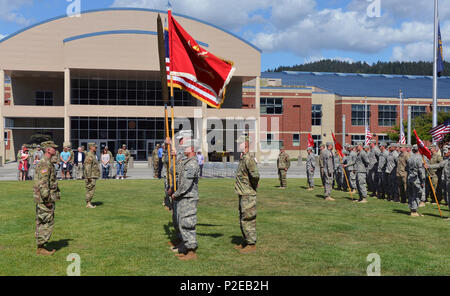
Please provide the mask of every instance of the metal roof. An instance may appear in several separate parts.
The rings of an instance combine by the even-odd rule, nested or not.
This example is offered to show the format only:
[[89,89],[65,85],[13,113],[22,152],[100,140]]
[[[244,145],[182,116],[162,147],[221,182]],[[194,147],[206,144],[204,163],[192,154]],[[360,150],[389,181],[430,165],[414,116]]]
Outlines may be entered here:
[[[397,75],[375,74],[340,73],[320,72],[305,72],[285,71],[283,72],[263,72],[260,78],[278,79],[282,79],[282,85],[289,86],[305,86],[309,87],[313,86],[341,96],[360,97],[398,97],[401,89],[405,97],[418,98],[432,98],[433,76]],[[438,77],[438,99],[450,99],[450,76]]]

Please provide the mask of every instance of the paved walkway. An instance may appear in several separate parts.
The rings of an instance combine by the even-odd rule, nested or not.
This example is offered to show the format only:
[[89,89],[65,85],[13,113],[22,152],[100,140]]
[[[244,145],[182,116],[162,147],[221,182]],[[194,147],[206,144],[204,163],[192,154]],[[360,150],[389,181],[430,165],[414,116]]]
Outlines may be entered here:
[[[153,169],[148,167],[147,162],[134,162],[134,168],[129,168],[128,173],[129,179],[153,179]],[[204,168],[204,176],[207,178],[234,178],[235,174],[235,167],[230,166],[228,169],[222,168],[217,168],[224,165],[220,163],[216,163],[219,167]],[[0,181],[6,181],[17,180],[18,176],[17,163],[7,163],[4,167],[0,167]],[[278,174],[276,164],[269,164],[264,165],[260,164],[259,167],[261,178],[278,178]],[[305,165],[299,166],[297,162],[291,164],[291,167],[288,172],[287,178],[306,178]],[[319,179],[319,171],[317,168],[315,177]]]

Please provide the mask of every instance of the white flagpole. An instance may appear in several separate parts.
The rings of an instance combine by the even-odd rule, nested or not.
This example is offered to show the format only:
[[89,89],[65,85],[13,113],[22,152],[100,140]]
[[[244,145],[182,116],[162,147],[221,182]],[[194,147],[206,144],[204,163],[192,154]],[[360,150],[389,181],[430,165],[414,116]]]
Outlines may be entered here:
[[368,127],[367,112],[367,97],[365,97],[365,144],[367,144],[367,133]]
[[403,135],[404,135],[403,118],[403,94],[401,89],[400,91],[400,141],[399,141],[401,144],[402,136]]
[[[437,125],[437,78],[437,69],[438,49],[437,51],[438,45],[438,0],[434,0],[434,42],[433,51],[434,51],[433,55],[434,59],[433,68],[433,97],[432,118],[432,127],[436,127]],[[436,144],[434,140],[433,142],[435,144]]]

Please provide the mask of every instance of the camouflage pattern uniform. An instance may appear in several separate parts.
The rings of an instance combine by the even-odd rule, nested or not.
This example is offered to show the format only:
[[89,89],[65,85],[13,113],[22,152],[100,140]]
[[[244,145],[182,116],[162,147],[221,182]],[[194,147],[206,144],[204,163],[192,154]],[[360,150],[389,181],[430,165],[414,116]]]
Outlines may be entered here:
[[287,184],[286,180],[287,170],[289,169],[290,165],[290,158],[288,154],[284,152],[282,153],[280,153],[277,162],[278,174],[280,183],[280,187],[285,188]]
[[308,154],[306,161],[306,169],[308,185],[309,188],[314,188],[314,176],[316,165],[316,161],[315,156],[312,152],[311,154]]
[[96,180],[100,178],[100,172],[99,163],[96,157],[96,156],[95,152],[89,151],[86,157],[84,165],[84,172],[86,192],[86,202],[89,203],[91,202],[95,192]]
[[56,179],[56,171],[54,166],[48,158],[45,155],[42,160],[37,164],[34,184],[33,188],[34,192],[34,200],[36,204],[36,230],[35,234],[37,246],[41,247],[48,242],[52,234],[54,225],[54,220],[55,202],[60,199],[60,191]]
[[[432,169],[442,169],[442,191],[443,195],[446,200],[447,204],[450,209],[450,157],[447,157],[441,162],[435,164],[431,164],[429,167]],[[444,154],[447,153],[450,148],[444,148],[443,151]]]
[[157,178],[158,174],[159,159],[158,156],[158,148],[160,147],[156,146],[152,153],[152,161],[153,165],[154,177]]
[[396,174],[398,187],[399,196],[402,203],[405,203],[407,200],[407,174],[408,176],[406,169],[407,162],[410,156],[409,152],[404,151],[406,152],[402,152],[398,158]]
[[386,184],[388,184],[388,200],[393,200],[397,201],[398,199],[398,188],[396,178],[396,170],[398,158],[398,152],[394,150],[395,151],[390,151],[388,155],[386,165],[386,169],[385,173],[386,173],[387,180]]
[[380,149],[376,146],[374,146],[370,151],[368,154],[369,160],[370,162],[368,166],[368,177],[367,175],[368,181],[368,185],[369,191],[374,193],[375,195],[377,191],[377,185],[378,181],[377,177],[378,165],[379,157],[381,153]]
[[439,163],[444,161],[442,156],[437,152],[436,152],[431,156],[433,157],[429,160],[425,157],[426,163],[430,165],[430,169],[426,170],[427,175],[426,190],[426,200],[429,196],[432,202],[435,202],[435,200],[430,184],[428,177],[429,176],[433,185],[436,195],[437,200],[438,198],[438,202],[441,202],[442,198],[441,182],[440,181],[442,174],[442,170],[441,168],[437,169],[431,169],[431,165],[439,164]]
[[413,153],[408,159],[406,168],[408,175],[407,174],[408,188],[408,201],[409,207],[414,213],[417,209],[421,200],[421,197],[425,179],[425,171],[423,167],[423,162],[421,157],[419,153]]
[[256,225],[256,217],[257,213],[256,208],[256,191],[260,177],[257,164],[254,158],[250,156],[250,153],[242,153],[236,174],[235,193],[239,195],[239,203],[240,225],[244,241],[248,245],[255,245],[257,240]]
[[334,168],[334,164],[333,155],[331,151],[327,149],[322,150],[323,168],[323,172],[325,184],[324,195],[325,198],[330,197],[332,189],[333,178]]
[[358,153],[355,163],[355,167],[357,175],[357,179],[356,180],[357,184],[357,188],[359,195],[359,201],[360,201],[367,198],[367,182],[366,184],[367,176],[367,171],[370,161],[368,154],[366,151],[362,150]]
[[174,194],[174,198],[177,202],[178,222],[180,233],[185,247],[189,250],[194,250],[198,247],[196,235],[197,215],[197,207],[199,198],[198,189],[199,167],[197,157],[195,156],[190,158],[186,158],[182,160],[179,169],[179,175],[177,179],[177,190]]
[[389,152],[385,149],[382,153],[380,150],[380,154],[379,156],[377,174],[378,172],[378,198],[383,199],[384,199],[388,191],[388,185],[387,174],[385,173],[386,169],[387,159]]
[[54,166],[56,171],[56,175],[57,179],[60,178],[61,178],[61,172],[59,168],[60,166],[60,156],[58,151],[56,151],[55,155],[52,156],[50,160],[51,162]]
[[357,155],[357,153],[353,150],[351,150],[348,157],[348,161],[347,166],[349,174],[349,179],[350,185],[352,189],[353,190],[357,188],[356,181],[356,173],[355,166]]
[[130,151],[127,149],[123,149],[123,153],[125,156],[124,166],[123,170],[124,176],[127,176],[128,165],[129,159],[131,156]]
[[334,179],[336,183],[337,189],[338,190],[342,190],[344,187],[344,177],[341,165],[341,162],[339,154],[336,151],[336,154],[334,156]]

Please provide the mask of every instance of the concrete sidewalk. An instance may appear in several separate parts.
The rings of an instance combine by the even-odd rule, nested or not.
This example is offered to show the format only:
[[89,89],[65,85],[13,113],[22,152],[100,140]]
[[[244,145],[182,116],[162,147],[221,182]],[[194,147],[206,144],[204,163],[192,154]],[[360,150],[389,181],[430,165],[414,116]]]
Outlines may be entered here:
[[[134,167],[128,169],[128,179],[153,179],[153,169],[148,167],[148,162],[134,162]],[[11,163],[7,163],[4,167],[0,167],[0,181],[12,181],[18,179],[18,164],[15,162]],[[276,164],[259,164],[258,166],[261,178],[278,178],[278,174]],[[298,178],[306,178],[305,165],[299,166],[297,162],[293,162],[288,172],[287,177],[291,179]],[[316,169],[315,176],[316,178],[320,178],[319,169]],[[227,178],[234,178],[234,173],[230,173]],[[206,178],[210,178],[207,175]]]

